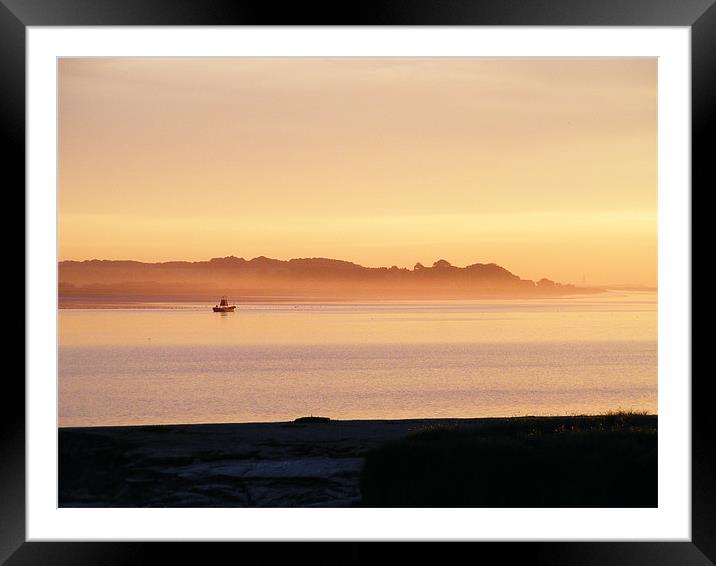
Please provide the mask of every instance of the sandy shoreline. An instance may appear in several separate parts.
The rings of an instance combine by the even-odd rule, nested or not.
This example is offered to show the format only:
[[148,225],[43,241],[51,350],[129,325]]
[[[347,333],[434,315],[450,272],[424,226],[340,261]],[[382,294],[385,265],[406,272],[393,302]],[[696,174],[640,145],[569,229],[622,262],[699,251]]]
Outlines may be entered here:
[[[395,422],[375,421],[333,421],[313,424],[270,423],[138,426],[124,427],[61,428],[59,432],[60,452],[60,506],[211,506],[352,506],[360,499],[358,481],[365,452],[391,439],[400,438],[426,421]],[[74,452],[84,460],[84,466]]]
[[316,506],[353,506],[360,501],[359,480],[364,456],[370,450],[414,432],[439,426],[464,427],[501,419],[412,419],[408,420],[362,420],[307,424],[290,422],[222,424],[160,425],[149,426],[60,428],[60,506]]

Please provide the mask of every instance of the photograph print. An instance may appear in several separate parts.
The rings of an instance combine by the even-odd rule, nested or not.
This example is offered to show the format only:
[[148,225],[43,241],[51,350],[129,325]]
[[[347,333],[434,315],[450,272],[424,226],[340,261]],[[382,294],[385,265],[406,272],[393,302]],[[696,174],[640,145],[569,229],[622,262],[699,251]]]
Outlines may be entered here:
[[61,507],[657,507],[657,58],[300,58],[221,58],[58,58],[58,87],[58,480]]

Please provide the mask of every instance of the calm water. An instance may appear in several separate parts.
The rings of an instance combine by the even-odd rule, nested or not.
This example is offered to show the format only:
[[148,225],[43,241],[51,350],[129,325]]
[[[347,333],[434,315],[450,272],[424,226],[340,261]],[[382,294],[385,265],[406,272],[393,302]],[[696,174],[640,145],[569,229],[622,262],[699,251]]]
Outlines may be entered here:
[[657,410],[657,314],[656,293],[609,293],[596,296],[518,301],[421,301],[402,302],[249,304],[230,314],[212,313],[210,305],[156,304],[132,308],[60,310],[59,317],[59,413],[61,426],[77,426],[164,423],[279,421],[314,414],[344,419],[362,418],[463,417],[590,413],[625,408]]

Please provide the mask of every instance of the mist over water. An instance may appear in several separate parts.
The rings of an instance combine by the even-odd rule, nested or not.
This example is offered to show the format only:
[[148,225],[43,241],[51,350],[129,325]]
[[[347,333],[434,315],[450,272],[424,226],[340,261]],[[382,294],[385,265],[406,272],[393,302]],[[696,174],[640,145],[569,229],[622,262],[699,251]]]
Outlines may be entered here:
[[209,304],[155,303],[119,308],[59,310],[59,426],[84,426],[173,423],[281,421],[311,414],[340,419],[383,419],[433,417],[467,417],[591,413],[626,408],[657,412],[657,293],[613,292],[598,295],[548,299],[488,301],[380,301],[345,303],[239,303],[236,313],[213,313]]

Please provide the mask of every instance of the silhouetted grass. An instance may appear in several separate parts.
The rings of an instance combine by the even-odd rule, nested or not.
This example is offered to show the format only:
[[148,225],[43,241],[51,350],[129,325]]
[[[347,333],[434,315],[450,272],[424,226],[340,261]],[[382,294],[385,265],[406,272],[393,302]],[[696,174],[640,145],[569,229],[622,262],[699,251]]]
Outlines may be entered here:
[[469,428],[462,426],[431,427],[375,450],[367,455],[361,481],[362,505],[371,507],[657,507],[657,417],[628,411],[618,411],[600,416],[533,417],[487,420]]

